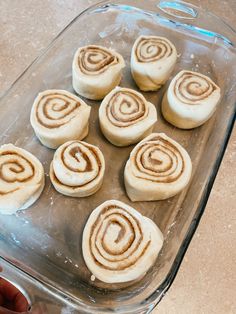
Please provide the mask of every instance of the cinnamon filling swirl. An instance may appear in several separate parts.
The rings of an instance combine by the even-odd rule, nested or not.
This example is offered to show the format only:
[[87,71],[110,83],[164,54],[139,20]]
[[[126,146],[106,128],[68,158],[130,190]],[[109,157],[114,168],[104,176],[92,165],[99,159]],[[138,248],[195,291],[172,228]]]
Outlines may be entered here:
[[117,200],[108,200],[93,210],[85,226],[83,233],[82,249],[85,262],[88,268],[95,277],[104,282],[109,283],[127,282],[135,280],[146,274],[146,273],[154,263],[163,243],[163,236],[161,232],[152,220],[141,215],[138,211],[124,203]]
[[4,182],[6,189],[6,191],[0,190],[0,195],[3,195],[11,193],[19,189],[16,185],[23,184],[22,185],[31,181],[35,174],[35,170],[34,166],[28,159],[21,155],[16,152],[7,151],[3,151],[0,155],[0,180]]
[[173,49],[169,42],[164,38],[152,37],[147,38],[143,37],[142,36],[137,44],[135,52],[136,56],[138,62],[144,63],[153,62],[160,60],[164,58],[168,58],[173,53]]
[[79,108],[80,104],[77,100],[67,95],[63,95],[62,93],[55,93],[53,94],[43,95],[39,100],[36,107],[36,116],[39,123],[43,126],[50,129],[58,128],[70,122],[78,113]]
[[107,104],[106,109],[106,113],[109,120],[112,124],[118,127],[128,127],[146,118],[148,115],[149,110],[144,100],[135,93],[131,91],[119,91],[114,94]]
[[43,166],[37,158],[29,152],[12,144],[5,144],[0,147],[0,213],[3,214],[10,215],[15,213],[19,210],[24,210],[31,206],[39,197],[43,190],[45,182]]
[[180,177],[184,170],[184,160],[180,150],[167,140],[166,140],[158,136],[150,141],[145,142],[137,147],[134,153],[134,164],[139,173],[136,176],[136,177],[150,181],[161,183],[168,183],[175,182]]
[[94,262],[104,269],[122,271],[134,265],[145,253],[150,244],[150,241],[144,241],[143,232],[140,221],[124,208],[115,205],[111,205],[103,208],[100,214],[91,227],[90,238],[90,250],[94,260]]
[[188,104],[196,104],[200,101],[207,99],[217,88],[216,84],[209,79],[205,76],[203,76],[197,73],[193,73],[185,71],[176,81],[173,88],[175,97],[180,101],[183,103]]
[[[83,177],[79,177],[75,185],[66,184],[66,183],[59,179],[56,173],[54,167],[54,176],[60,184],[73,188],[83,187],[85,186],[97,178],[100,174],[102,166],[101,161],[95,149],[89,145],[84,142],[78,142],[74,141],[64,147],[60,154],[60,161],[62,164],[62,171],[65,172],[68,170]],[[86,177],[82,176],[86,173]]]
[[78,57],[78,65],[82,73],[90,75],[95,75],[100,74],[106,71],[108,67],[109,67],[118,63],[119,61],[117,57],[107,50],[101,48],[101,47],[92,46],[88,46],[82,49],[81,49],[80,53]]

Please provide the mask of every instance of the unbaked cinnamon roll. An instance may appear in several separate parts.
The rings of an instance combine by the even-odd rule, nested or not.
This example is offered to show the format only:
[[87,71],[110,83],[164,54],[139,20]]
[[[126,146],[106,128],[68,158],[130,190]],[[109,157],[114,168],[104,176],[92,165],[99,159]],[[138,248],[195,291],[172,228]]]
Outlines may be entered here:
[[135,42],[132,49],[131,56],[131,69],[132,75],[136,83],[141,90],[146,91],[154,91],[159,89],[167,81],[171,74],[173,70],[177,60],[177,52],[175,47],[167,38],[155,36],[140,36]]
[[144,99],[143,95],[131,89],[125,88],[117,87],[106,96],[102,102],[99,109],[99,120],[101,129],[105,137],[113,144],[117,146],[125,146],[136,143],[152,132],[154,124],[157,120],[157,114],[155,106]]
[[80,141],[71,141],[64,144],[57,149],[54,155],[50,168],[50,178],[53,185],[58,192],[68,196],[79,197],[83,197],[91,195],[98,191],[102,184],[105,170],[105,163],[103,155],[99,148],[93,145]]
[[190,71],[182,71],[176,75],[172,81],[162,101],[162,113],[165,119],[172,124],[180,128],[187,129],[198,127],[208,120],[213,114],[221,98],[221,92],[219,87],[208,77],[199,73]]
[[45,182],[44,171],[42,164],[36,157],[27,151],[12,144],[8,144],[0,146],[0,214],[14,214],[16,211],[25,209],[32,205],[39,197],[44,187]]
[[30,121],[36,135],[43,145],[54,149],[69,140],[80,140],[87,136],[89,129],[88,125],[91,108],[80,98],[64,90],[46,90],[46,91],[39,93],[34,102],[31,112]]
[[190,157],[184,148],[175,141],[167,136],[163,133],[153,133],[135,146],[130,155],[130,157],[126,164],[124,175],[126,191],[129,197],[133,201],[149,201],[166,199],[175,195],[185,188],[189,182],[191,177],[192,165]]
[[102,99],[116,86],[120,83],[121,77],[121,70],[125,67],[125,63],[123,57],[115,51],[101,46],[91,45],[79,48],[75,54],[73,61],[72,69],[73,87],[78,94],[83,96],[89,99],[98,100]]
[[154,263],[163,244],[163,237],[161,232],[155,223],[150,219],[141,215],[138,211],[122,202],[115,200],[110,200],[105,202],[93,210],[87,222],[83,232],[82,249],[85,262],[88,268],[95,277],[100,280],[107,283],[119,283],[132,281],[141,278],[150,268]]

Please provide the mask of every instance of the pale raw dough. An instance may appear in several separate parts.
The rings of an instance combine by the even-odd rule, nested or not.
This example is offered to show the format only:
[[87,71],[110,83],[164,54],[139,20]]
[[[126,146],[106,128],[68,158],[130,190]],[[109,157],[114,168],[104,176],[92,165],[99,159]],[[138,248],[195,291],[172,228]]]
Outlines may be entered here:
[[191,177],[192,165],[190,157],[184,148],[175,141],[163,133],[153,133],[135,146],[130,155],[130,157],[126,164],[125,169],[124,176],[126,191],[129,197],[133,201],[150,201],[166,199],[175,195],[185,188],[189,182]]
[[105,137],[113,144],[117,146],[125,146],[136,143],[151,133],[153,129],[154,125],[157,120],[157,112],[155,106],[151,103],[145,100],[142,94],[127,88],[117,87],[107,95],[102,102],[99,109],[99,120],[101,129]]
[[177,60],[177,52],[175,47],[167,38],[155,36],[145,36],[141,35],[143,36],[138,37],[133,46],[131,54],[131,69],[132,75],[136,83],[141,90],[146,91],[154,91],[159,89],[169,78],[173,70]]
[[44,146],[55,149],[62,144],[70,140],[81,140],[88,135],[89,127],[89,119],[91,108],[83,100],[71,93],[64,90],[46,90],[46,91],[39,93],[34,102],[32,107],[30,121],[36,135]]
[[115,200],[110,200],[105,202],[93,210],[85,226],[83,233],[82,245],[83,257],[88,268],[95,277],[100,280],[107,283],[119,283],[132,281],[143,277],[154,263],[163,244],[163,235],[155,223],[150,219],[141,215],[138,211],[122,202]]
[[116,86],[120,83],[121,78],[122,70],[125,66],[125,63],[123,58],[120,54],[113,50],[100,46],[92,45],[79,48],[76,52],[73,60],[72,71],[72,82],[74,90],[80,95],[89,99],[98,100],[102,99]]
[[76,197],[83,197],[91,195],[98,191],[102,185],[105,169],[105,161],[102,153],[98,147],[81,141],[71,141],[64,144],[57,149],[54,155],[50,168],[50,179],[56,190],[64,195]]
[[190,71],[182,71],[177,74],[171,82],[169,87],[163,98],[162,105],[162,114],[167,121],[177,127],[184,129],[189,129],[197,127],[201,125],[209,119],[214,113],[221,98],[221,92],[219,87],[208,77],[199,73]]
[[13,214],[19,210],[23,210],[31,206],[39,197],[44,187],[45,181],[44,170],[40,161],[33,155],[27,151],[12,144],[5,144],[0,147],[0,173],[1,171],[0,180],[0,214]]

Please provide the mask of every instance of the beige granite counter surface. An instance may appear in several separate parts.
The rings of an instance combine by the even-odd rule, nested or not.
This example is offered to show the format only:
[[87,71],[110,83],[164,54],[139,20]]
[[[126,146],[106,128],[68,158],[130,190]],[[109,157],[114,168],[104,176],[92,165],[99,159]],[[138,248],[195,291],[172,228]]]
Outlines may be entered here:
[[[183,314],[187,313],[198,314],[215,314],[236,313],[236,299],[235,295],[236,287],[236,156],[236,128],[234,128],[227,150],[208,202],[204,215],[186,254],[174,283],[154,312],[158,314],[171,313]],[[32,0],[0,0],[0,95],[4,92],[29,63],[45,48],[60,30],[80,11],[96,1],[76,0],[46,0],[42,1]],[[191,2],[203,7],[222,17],[236,29],[236,0],[225,1],[215,0],[191,0]]]

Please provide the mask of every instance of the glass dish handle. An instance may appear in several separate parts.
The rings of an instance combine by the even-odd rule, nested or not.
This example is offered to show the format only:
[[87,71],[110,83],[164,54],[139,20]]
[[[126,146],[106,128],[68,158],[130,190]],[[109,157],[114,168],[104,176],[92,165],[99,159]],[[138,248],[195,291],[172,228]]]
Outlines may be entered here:
[[198,14],[197,9],[193,6],[190,4],[180,1],[168,1],[162,0],[156,5],[160,8],[161,12],[162,10],[165,14],[173,16],[180,19],[187,19],[192,20],[196,18],[197,18]]
[[[159,10],[159,16],[167,16],[169,22],[173,23],[177,26],[188,31],[193,31],[197,34],[202,35],[216,43],[217,40],[221,41],[229,47],[236,47],[235,32],[232,27],[228,25],[222,20],[213,14],[204,11],[192,4],[178,0],[171,0],[167,1],[163,0],[159,0],[156,5]],[[209,26],[201,22],[205,16],[207,16],[209,25],[211,21],[214,28],[209,30]],[[173,19],[169,20],[168,16],[171,16]],[[201,28],[199,24],[203,26]]]

